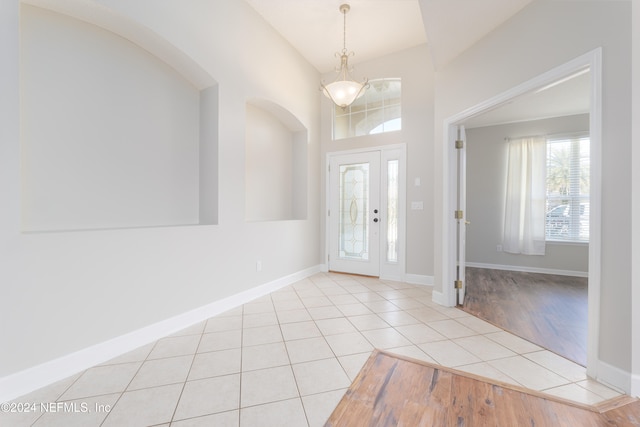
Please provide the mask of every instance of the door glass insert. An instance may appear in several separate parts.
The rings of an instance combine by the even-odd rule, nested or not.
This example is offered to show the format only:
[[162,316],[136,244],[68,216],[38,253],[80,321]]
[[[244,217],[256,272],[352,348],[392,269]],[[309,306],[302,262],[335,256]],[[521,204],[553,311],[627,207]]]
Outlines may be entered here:
[[340,194],[339,243],[339,257],[367,261],[369,257],[368,224],[369,206],[369,163],[360,163],[358,164],[340,165]]
[[399,161],[396,159],[387,161],[387,249],[386,254],[387,262],[398,262],[397,242],[398,238],[398,198],[399,188],[398,175]]

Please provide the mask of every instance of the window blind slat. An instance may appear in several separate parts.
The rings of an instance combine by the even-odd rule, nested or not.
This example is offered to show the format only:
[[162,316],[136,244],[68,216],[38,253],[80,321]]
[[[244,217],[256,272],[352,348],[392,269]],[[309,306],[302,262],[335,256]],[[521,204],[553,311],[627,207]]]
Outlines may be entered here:
[[590,141],[588,137],[577,136],[567,138],[547,140],[547,166],[546,183],[547,191],[546,200],[547,206],[545,240],[558,241],[589,242],[589,199],[590,185],[589,181],[590,171]]

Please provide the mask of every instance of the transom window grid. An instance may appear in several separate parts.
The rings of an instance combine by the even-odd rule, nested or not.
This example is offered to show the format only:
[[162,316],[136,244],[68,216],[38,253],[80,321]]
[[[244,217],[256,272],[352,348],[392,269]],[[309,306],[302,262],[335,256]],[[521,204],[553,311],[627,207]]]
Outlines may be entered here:
[[334,116],[333,139],[337,140],[346,138],[401,130],[401,78],[383,79],[371,80],[369,89],[352,104],[344,109],[338,106],[334,106]]
[[561,138],[547,139],[547,169],[546,186],[547,190],[546,201],[547,212],[545,233],[547,241],[581,242],[589,243],[590,179],[590,140],[588,136],[576,136]]

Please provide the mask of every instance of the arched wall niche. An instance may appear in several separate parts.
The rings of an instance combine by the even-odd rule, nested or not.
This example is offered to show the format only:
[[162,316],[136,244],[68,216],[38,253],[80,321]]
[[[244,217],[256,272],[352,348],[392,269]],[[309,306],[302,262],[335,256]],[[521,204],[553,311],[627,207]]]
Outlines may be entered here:
[[178,73],[193,84],[199,91],[217,85],[217,83],[213,77],[190,57],[153,31],[106,7],[90,0],[21,0],[21,4],[31,5],[56,12],[100,27],[128,40],[152,54],[178,71]]
[[21,94],[22,228],[24,232],[32,232],[218,224],[218,86],[216,81],[192,59],[152,31],[100,5],[88,0],[28,0],[21,3]]
[[303,220],[307,218],[307,186],[308,162],[307,158],[308,130],[293,114],[278,104],[262,99],[251,99],[246,102],[245,178],[245,220],[253,221]]

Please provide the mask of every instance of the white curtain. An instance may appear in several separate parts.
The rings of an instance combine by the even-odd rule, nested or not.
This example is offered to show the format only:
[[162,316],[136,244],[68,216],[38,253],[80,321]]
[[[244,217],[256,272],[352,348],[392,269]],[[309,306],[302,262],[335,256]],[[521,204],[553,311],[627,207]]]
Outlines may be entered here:
[[546,137],[528,137],[508,141],[509,148],[507,178],[507,186],[504,221],[503,250],[508,253],[534,255],[545,255],[546,181]]

